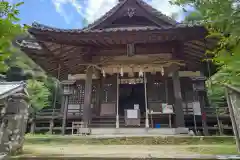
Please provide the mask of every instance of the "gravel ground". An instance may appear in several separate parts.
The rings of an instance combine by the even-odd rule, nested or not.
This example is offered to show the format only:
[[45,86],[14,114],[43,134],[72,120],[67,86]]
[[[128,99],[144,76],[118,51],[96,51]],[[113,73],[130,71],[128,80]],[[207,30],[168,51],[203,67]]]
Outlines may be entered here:
[[52,155],[71,156],[94,157],[111,157],[118,158],[116,157],[133,158],[145,158],[147,157],[162,158],[185,157],[190,155],[193,156],[197,156],[200,154],[193,153],[189,151],[187,151],[187,147],[191,147],[193,145],[183,146],[174,146],[166,145],[168,146],[160,145],[106,145],[53,145],[55,146],[37,145],[32,144],[30,145],[25,145],[24,148],[24,152],[28,154],[37,155],[46,155],[44,156]]

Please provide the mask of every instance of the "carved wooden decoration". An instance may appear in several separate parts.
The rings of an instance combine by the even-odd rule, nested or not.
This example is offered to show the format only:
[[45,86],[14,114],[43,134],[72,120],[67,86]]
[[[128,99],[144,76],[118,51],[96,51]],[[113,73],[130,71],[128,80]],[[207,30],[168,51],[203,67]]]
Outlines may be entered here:
[[135,45],[133,44],[127,44],[127,56],[130,56],[128,57],[133,56],[135,55]]
[[131,18],[135,15],[136,11],[136,8],[128,8],[127,13],[127,15]]

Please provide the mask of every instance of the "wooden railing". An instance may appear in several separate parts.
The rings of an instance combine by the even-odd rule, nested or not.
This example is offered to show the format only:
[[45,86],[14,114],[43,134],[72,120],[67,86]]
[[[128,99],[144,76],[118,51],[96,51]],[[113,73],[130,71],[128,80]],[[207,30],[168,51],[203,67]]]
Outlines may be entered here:
[[36,117],[39,118],[54,117],[52,118],[57,117],[62,115],[62,114],[60,109],[44,109],[36,113]]
[[231,120],[236,142],[238,152],[240,152],[240,89],[237,88],[230,85],[226,85],[226,97],[230,114]]

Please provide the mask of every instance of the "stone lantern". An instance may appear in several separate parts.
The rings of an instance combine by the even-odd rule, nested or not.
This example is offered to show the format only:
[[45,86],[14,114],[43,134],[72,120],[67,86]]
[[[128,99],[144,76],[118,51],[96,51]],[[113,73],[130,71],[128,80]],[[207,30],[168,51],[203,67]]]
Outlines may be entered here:
[[200,109],[201,113],[202,121],[203,132],[205,136],[209,135],[208,131],[207,122],[207,118],[206,114],[207,115],[205,111],[205,108],[207,104],[208,99],[207,101],[206,89],[205,85],[206,77],[204,76],[199,76],[201,77],[197,77],[191,78],[193,82],[194,99],[198,101],[200,104]]
[[205,83],[206,77],[195,77],[191,78],[193,82],[193,90],[198,92],[205,91],[206,90],[205,85]]
[[63,95],[66,96],[72,95],[74,92],[75,82],[77,81],[73,80],[66,80],[61,82],[63,89]]

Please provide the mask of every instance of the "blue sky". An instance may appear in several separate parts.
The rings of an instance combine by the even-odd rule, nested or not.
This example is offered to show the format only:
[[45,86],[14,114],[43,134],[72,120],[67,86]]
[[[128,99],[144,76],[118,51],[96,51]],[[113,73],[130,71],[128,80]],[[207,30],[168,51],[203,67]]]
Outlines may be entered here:
[[[108,11],[110,9],[119,1],[117,0],[7,0],[10,2],[16,3],[14,2],[24,1],[24,5],[20,6],[20,13],[21,23],[26,24],[31,24],[35,21],[42,24],[48,25],[53,27],[69,29],[76,28],[82,28],[82,23],[84,18],[88,20],[89,23],[92,22]],[[167,15],[171,15],[173,13],[182,11],[182,9],[176,6],[171,6],[167,0],[144,0],[148,3],[163,13]],[[184,16],[182,14],[181,18]]]

